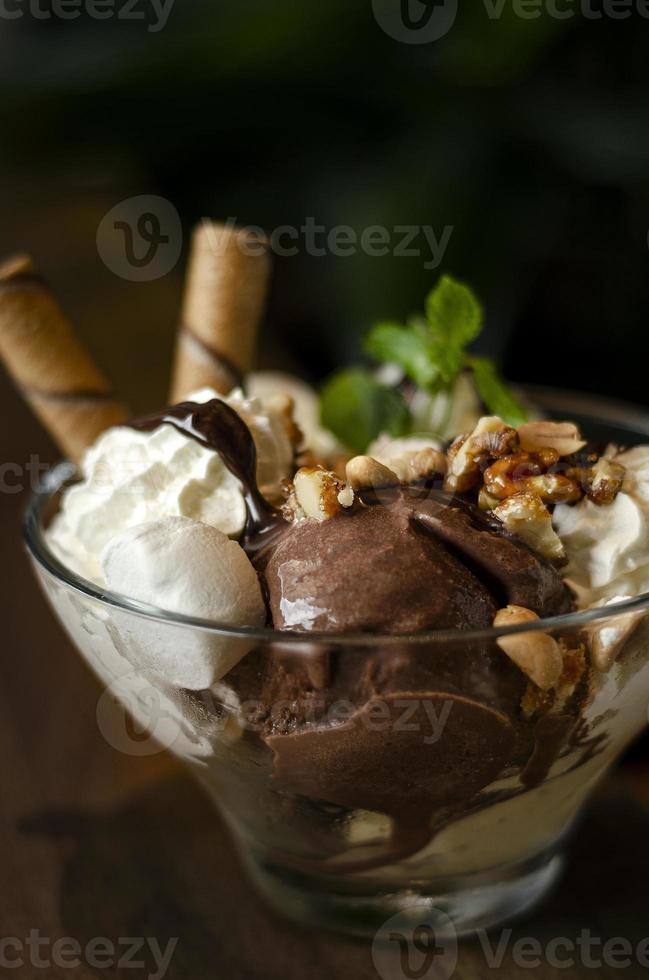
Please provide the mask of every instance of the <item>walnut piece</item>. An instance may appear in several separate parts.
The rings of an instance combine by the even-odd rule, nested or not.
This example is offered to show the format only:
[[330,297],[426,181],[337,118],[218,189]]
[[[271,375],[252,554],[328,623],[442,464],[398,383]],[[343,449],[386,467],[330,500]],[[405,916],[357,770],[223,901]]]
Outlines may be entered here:
[[456,493],[464,493],[478,487],[482,481],[480,463],[491,458],[500,458],[511,454],[518,446],[518,436],[515,429],[508,426],[497,416],[485,416],[479,420],[473,432],[467,436],[456,439],[448,451],[448,469],[444,486],[446,490]]
[[485,470],[483,475],[485,488],[490,495],[503,500],[510,496],[528,491],[534,492],[546,503],[573,502],[581,498],[582,490],[579,481],[565,474],[543,472],[559,460],[555,450],[545,450],[538,453],[519,452],[498,460]]
[[559,560],[565,557],[564,546],[552,525],[552,519],[549,511],[537,494],[527,491],[510,496],[493,508],[492,513],[499,518],[507,530],[518,537],[534,551],[548,560]]
[[606,457],[601,457],[592,468],[587,495],[593,502],[599,505],[609,505],[614,501],[624,482],[625,472],[624,466]]

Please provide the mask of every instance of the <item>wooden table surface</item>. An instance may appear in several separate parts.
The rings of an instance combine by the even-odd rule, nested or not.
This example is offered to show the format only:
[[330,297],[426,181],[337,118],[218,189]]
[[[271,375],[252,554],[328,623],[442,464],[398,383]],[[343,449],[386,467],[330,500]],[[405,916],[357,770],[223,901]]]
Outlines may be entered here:
[[[25,940],[33,929],[51,942],[67,936],[84,946],[95,937],[155,937],[163,949],[171,937],[179,938],[166,977],[193,980],[291,980],[395,978],[418,975],[374,962],[369,946],[300,930],[268,910],[251,889],[215,812],[195,784],[166,753],[140,758],[119,754],[103,740],[94,718],[100,687],[56,625],[32,578],[20,544],[18,522],[23,500],[21,494],[2,494],[2,533],[6,635],[0,662],[0,939]],[[614,966],[561,968],[545,961],[536,969],[514,961],[512,950],[516,938],[535,937],[544,947],[552,938],[576,939],[584,928],[603,941],[621,936],[635,945],[649,934],[649,790],[640,770],[628,768],[607,783],[577,834],[567,872],[554,897],[538,912],[503,935],[507,946],[501,971],[490,968],[479,942],[462,943],[454,976],[459,980],[476,980],[497,974],[506,978],[643,977],[646,971],[636,962],[624,970]],[[19,421],[15,437],[7,431],[4,459],[26,460],[25,444],[47,457],[51,447],[11,393],[0,391],[0,409]],[[155,969],[151,962],[142,967],[36,967],[23,954],[24,966],[0,970],[0,977],[146,977]],[[444,980],[447,974],[439,970],[424,975]]]

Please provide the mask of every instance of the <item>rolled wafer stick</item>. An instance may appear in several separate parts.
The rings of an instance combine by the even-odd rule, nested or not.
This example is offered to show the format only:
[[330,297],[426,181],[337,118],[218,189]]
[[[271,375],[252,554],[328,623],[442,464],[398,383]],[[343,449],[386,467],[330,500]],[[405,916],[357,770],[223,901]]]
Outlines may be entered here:
[[0,265],[0,357],[27,401],[66,455],[76,460],[104,429],[127,420],[128,412],[111,394],[108,383],[77,339],[70,324],[43,280],[37,274],[30,258],[19,254]]
[[251,369],[254,357],[258,330],[266,299],[270,270],[269,241],[251,231],[219,223],[203,222],[194,233],[177,347],[171,395],[172,402],[179,402],[194,390],[208,385],[224,395],[243,381],[243,376]]

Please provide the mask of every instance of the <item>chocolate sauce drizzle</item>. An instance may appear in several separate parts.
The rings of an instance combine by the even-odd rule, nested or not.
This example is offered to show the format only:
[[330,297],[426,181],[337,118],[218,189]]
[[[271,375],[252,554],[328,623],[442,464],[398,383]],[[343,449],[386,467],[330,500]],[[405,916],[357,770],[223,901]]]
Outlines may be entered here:
[[255,555],[272,543],[285,531],[288,526],[280,511],[269,503],[259,490],[256,475],[257,452],[253,438],[248,427],[235,410],[222,400],[216,398],[204,403],[186,401],[154,413],[127,422],[130,427],[139,431],[151,431],[163,424],[169,424],[204,447],[218,453],[227,468],[242,484],[247,513],[246,524],[241,542],[249,556]]

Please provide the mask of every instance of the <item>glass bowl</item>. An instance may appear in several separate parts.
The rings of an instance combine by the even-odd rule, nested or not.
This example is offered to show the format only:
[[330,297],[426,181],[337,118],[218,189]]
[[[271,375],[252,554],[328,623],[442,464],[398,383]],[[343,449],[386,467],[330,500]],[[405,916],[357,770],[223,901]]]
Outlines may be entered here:
[[[491,927],[530,908],[551,888],[561,870],[563,845],[595,784],[646,724],[649,683],[649,593],[611,606],[508,628],[399,635],[289,633],[263,629],[237,629],[168,612],[101,589],[65,568],[48,547],[44,529],[74,468],[64,463],[50,471],[29,504],[24,533],[35,573],[58,619],[105,687],[96,715],[103,734],[117,749],[137,756],[160,744],[180,757],[203,785],[225,819],[252,879],[277,909],[302,923],[373,938],[396,915],[401,929],[427,924],[440,935]],[[535,389],[530,395],[551,416],[575,419],[590,438],[636,444],[649,438],[649,416],[637,410],[580,396]],[[571,665],[551,710],[502,650],[499,641],[520,633],[555,637]],[[233,669],[206,691],[185,687],[182,663],[226,652]],[[589,667],[590,650],[614,637],[618,656],[606,672]],[[106,704],[115,698],[127,708],[134,724],[116,728]],[[370,679],[387,672],[394,679],[380,690]]]

